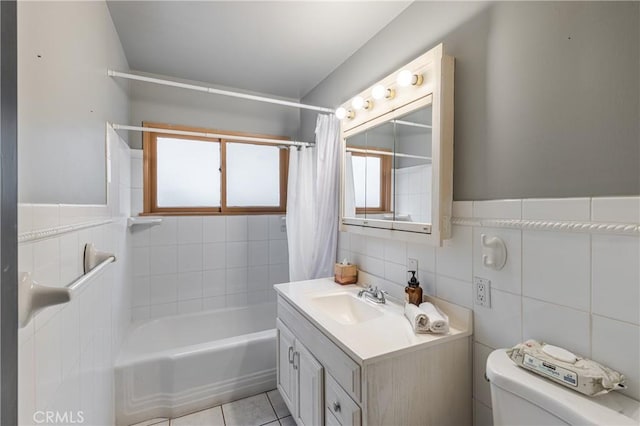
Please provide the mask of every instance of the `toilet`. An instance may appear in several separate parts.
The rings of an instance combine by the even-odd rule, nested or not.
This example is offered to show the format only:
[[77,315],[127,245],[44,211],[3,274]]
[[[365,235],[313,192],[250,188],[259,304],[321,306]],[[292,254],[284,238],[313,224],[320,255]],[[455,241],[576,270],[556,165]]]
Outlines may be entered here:
[[486,375],[490,382],[494,426],[509,426],[520,425],[541,426],[570,425],[633,425],[638,426],[640,422],[640,402],[613,391],[605,395],[590,397],[571,390],[517,366],[507,355],[505,349],[499,349],[492,352],[487,360]]

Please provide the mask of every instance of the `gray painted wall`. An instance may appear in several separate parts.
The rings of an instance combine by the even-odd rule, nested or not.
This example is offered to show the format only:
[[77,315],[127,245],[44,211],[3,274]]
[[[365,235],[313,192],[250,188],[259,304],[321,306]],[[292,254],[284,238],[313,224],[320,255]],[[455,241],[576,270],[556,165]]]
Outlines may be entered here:
[[[296,140],[299,131],[300,117],[298,109],[226,97],[212,95],[145,83],[131,83],[131,115],[130,120],[133,125],[140,125],[143,121],[208,128],[212,129],[265,134],[277,136],[286,136]],[[131,148],[142,148],[142,137],[140,132],[131,132],[129,137]]]
[[[640,4],[636,2],[621,3],[569,2],[453,3],[415,2],[305,97],[302,102],[333,107],[442,41],[447,52],[456,58],[455,98],[454,200],[472,200],[512,198],[629,195],[640,194],[639,88],[640,74]],[[302,136],[311,140],[315,124],[315,113],[301,112]]]
[[105,121],[126,123],[129,116],[128,106],[127,83],[114,80],[106,74],[107,68],[129,69],[105,2],[19,2],[18,7],[18,66],[19,202],[28,203],[102,204],[106,203]]

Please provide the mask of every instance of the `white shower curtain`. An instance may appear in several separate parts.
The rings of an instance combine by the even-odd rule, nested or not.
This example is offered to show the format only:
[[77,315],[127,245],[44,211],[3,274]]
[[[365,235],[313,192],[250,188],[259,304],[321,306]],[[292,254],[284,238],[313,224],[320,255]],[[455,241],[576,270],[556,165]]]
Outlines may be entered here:
[[332,115],[318,115],[316,127],[316,147],[312,149],[291,150],[289,166],[287,212],[287,230],[288,240],[290,280],[295,281],[331,276],[336,256],[338,227],[339,161],[340,148],[339,143],[339,121]]

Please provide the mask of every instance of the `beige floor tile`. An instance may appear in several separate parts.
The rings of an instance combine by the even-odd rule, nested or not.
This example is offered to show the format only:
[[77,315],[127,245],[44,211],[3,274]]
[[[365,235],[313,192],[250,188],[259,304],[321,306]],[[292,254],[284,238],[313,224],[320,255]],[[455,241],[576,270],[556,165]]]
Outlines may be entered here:
[[226,426],[257,426],[266,424],[278,419],[265,393],[222,405]]
[[197,412],[171,420],[171,426],[225,426],[221,408],[222,407],[218,406],[213,408]]

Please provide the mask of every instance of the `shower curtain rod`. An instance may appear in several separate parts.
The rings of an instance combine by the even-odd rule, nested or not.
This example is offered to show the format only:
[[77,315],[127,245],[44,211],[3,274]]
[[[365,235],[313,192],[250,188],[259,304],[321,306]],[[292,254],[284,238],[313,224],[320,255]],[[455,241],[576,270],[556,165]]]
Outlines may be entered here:
[[124,130],[146,132],[153,132],[176,135],[200,137],[242,141],[249,142],[260,142],[291,146],[304,147],[311,147],[315,146],[315,143],[296,141],[290,141],[278,139],[243,136],[238,136],[205,132],[200,132],[176,130],[159,128],[134,126],[116,124],[110,123],[114,130]]
[[333,109],[278,99],[225,90],[215,88],[184,83],[163,79],[116,71],[109,69],[106,73],[112,77],[119,77],[127,79],[152,83],[162,85],[186,89],[195,91],[226,96],[280,105],[329,113],[334,113]]

